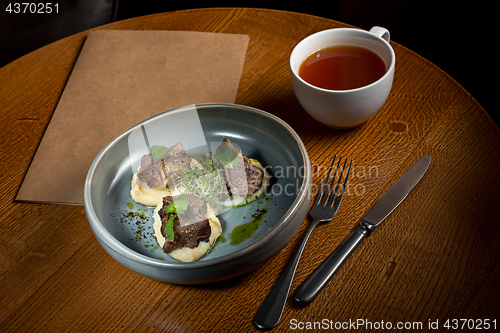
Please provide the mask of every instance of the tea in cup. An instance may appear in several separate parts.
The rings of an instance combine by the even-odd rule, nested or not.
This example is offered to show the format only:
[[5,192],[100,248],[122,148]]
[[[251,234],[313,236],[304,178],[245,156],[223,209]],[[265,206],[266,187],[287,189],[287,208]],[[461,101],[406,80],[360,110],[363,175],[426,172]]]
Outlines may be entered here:
[[379,27],[373,27],[369,32],[361,29],[343,28],[332,29],[319,32],[307,37],[297,44],[292,52],[290,59],[290,66],[292,82],[295,93],[301,105],[312,117],[326,125],[334,128],[343,129],[355,127],[365,122],[380,110],[386,101],[391,89],[395,70],[395,54],[389,43],[390,35],[387,29]]

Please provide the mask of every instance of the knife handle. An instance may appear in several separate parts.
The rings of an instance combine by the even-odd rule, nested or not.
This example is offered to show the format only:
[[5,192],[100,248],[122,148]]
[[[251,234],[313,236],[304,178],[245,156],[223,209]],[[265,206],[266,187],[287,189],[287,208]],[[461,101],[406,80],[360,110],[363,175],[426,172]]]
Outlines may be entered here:
[[336,273],[364,239],[367,237],[370,231],[369,227],[362,222],[329,256],[313,271],[295,291],[293,296],[295,301],[301,304],[306,305],[315,299]]

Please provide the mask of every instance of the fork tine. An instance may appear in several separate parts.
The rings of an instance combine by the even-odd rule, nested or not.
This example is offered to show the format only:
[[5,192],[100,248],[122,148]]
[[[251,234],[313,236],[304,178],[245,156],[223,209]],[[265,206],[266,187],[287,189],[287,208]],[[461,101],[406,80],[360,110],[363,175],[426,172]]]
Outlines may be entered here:
[[322,184],[321,187],[319,194],[318,194],[314,203],[316,205],[317,203],[318,205],[321,200],[322,199],[325,186],[328,184],[328,180],[336,158],[337,156],[337,154],[335,154],[325,179]]
[[[332,208],[335,201],[334,209],[335,213],[338,208],[341,202],[345,192],[345,190],[347,186],[348,179],[351,169],[353,161],[353,159],[351,159],[351,161],[349,165],[342,188],[342,189],[337,201],[333,200],[332,203]],[[337,184],[337,188],[336,187],[335,193],[337,193],[337,189],[340,183],[343,175],[344,174],[345,166],[347,161],[347,157],[344,163],[344,167],[342,171],[342,175],[340,176],[339,181]]]
[[[332,198],[332,201],[334,201],[336,193],[337,193],[339,185],[337,184],[334,188],[334,183],[337,176],[339,170],[340,164],[342,161],[342,156],[340,156],[340,158],[337,164],[335,172],[328,187],[328,195],[324,203],[325,207],[327,205],[330,199],[332,193],[334,194]],[[343,171],[342,169],[342,174],[340,175],[339,182],[341,181]],[[344,169],[345,167],[345,161],[344,163]]]

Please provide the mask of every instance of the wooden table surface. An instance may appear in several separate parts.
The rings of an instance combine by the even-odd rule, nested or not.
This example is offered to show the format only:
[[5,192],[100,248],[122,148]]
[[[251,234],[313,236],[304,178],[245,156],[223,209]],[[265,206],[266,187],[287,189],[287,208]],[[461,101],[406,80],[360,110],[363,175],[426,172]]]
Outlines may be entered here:
[[[351,130],[339,131],[327,128],[307,115],[294,96],[288,70],[289,53],[299,40],[317,31],[347,25],[332,20],[289,12],[249,9],[202,9],[164,13],[117,22],[97,29],[184,30],[248,34],[250,39],[236,102],[268,111],[287,121],[304,141],[314,168],[319,170],[327,166],[333,153],[345,154],[355,159],[351,186],[333,222],[320,226],[311,236],[299,264],[292,287],[292,292],[322,260],[345,238],[374,203],[424,153],[433,157],[426,175],[405,200],[357,250],[316,300],[307,307],[297,306],[289,296],[281,321],[275,331],[290,331],[320,323],[320,330],[342,326],[348,331],[405,326],[446,329],[446,322],[451,327],[500,327],[500,208],[500,132],[478,103],[448,75],[415,53],[392,41],[397,60],[393,88],[385,106],[376,116],[363,125]],[[259,331],[252,322],[255,313],[297,247],[308,224],[306,219],[296,236],[281,252],[255,271],[230,280],[208,285],[191,286],[171,285],[146,278],[118,264],[100,246],[91,231],[82,206],[15,202],[15,197],[46,128],[88,32],[82,32],[49,45],[27,55],[0,69],[1,170],[0,175],[0,325],[3,331],[24,332],[56,330],[78,332],[94,331],[245,332]],[[314,182],[319,185],[321,175],[315,175]]]

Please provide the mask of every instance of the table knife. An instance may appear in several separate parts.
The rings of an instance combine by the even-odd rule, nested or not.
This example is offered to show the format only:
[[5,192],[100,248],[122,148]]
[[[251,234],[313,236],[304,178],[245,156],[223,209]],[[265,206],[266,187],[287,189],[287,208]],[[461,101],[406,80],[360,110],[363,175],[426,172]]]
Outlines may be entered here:
[[412,166],[377,202],[362,219],[357,228],[340,244],[338,248],[313,271],[296,290],[293,296],[295,301],[301,304],[306,305],[313,301],[364,239],[398,206],[419,181],[427,170],[431,160],[431,156],[425,155]]

